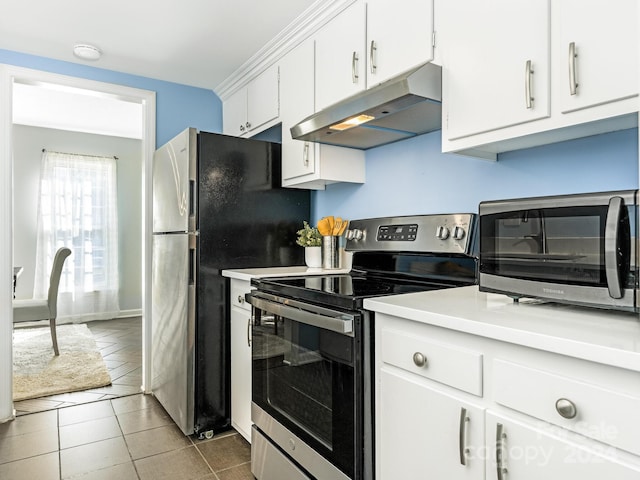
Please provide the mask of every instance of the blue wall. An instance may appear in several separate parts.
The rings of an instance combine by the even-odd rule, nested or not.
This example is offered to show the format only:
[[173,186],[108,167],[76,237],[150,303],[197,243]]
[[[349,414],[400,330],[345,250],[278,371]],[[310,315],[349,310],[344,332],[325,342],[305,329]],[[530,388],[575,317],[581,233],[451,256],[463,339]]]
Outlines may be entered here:
[[[392,215],[405,215],[461,211],[476,212],[480,200],[541,195],[638,188],[638,137],[637,128],[503,154],[496,163],[441,152],[440,131],[369,150],[366,154],[366,183],[362,185],[336,184],[312,195],[312,222],[326,215],[339,215],[350,219]],[[155,91],[157,115],[156,144],[161,145],[188,126],[213,132],[222,132],[222,102],[212,91],[78,64],[18,53],[0,49],[0,63]]]
[[162,145],[178,133],[188,127],[194,127],[204,131],[217,132],[222,132],[222,103],[213,91],[134,75],[126,74],[99,68],[4,50],[0,49],[0,63],[92,80],[132,87],[156,92],[156,146]]
[[478,204],[481,200],[514,198],[530,196],[628,189],[638,189],[638,129],[631,129],[502,154],[496,163],[452,154],[441,154],[441,131],[435,132],[366,151],[366,183],[362,185],[346,184],[331,185],[314,195],[312,221],[327,215],[338,215],[350,219],[400,215],[458,212],[477,212]]

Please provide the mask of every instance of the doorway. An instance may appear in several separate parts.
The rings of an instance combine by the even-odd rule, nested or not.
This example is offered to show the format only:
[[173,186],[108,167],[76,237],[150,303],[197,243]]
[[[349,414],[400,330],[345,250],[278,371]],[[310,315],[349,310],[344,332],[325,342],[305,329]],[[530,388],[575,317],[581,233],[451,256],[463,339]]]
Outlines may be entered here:
[[[140,187],[139,203],[141,212],[139,256],[141,264],[141,292],[142,302],[139,310],[142,338],[142,371],[141,380],[143,391],[148,391],[150,376],[150,301],[149,288],[144,279],[149,278],[150,266],[150,218],[146,213],[150,208],[150,176],[152,156],[155,149],[155,96],[154,92],[17,67],[0,66],[0,104],[10,108],[2,108],[0,123],[0,137],[3,145],[0,154],[0,171],[6,194],[0,200],[0,219],[5,218],[11,219],[5,224],[12,225],[11,229],[6,229],[0,238],[0,269],[12,269],[14,248],[12,214],[15,191],[11,179],[16,167],[14,163],[14,144],[12,108],[14,100],[14,89],[26,86],[48,88],[66,94],[82,95],[95,100],[107,100],[137,106],[141,113],[137,119],[141,142]],[[2,322],[0,336],[0,372],[10,374],[1,376],[0,395],[0,422],[10,418],[14,415],[12,396],[5,393],[12,391],[12,322]],[[3,316],[12,318],[11,302],[2,302]],[[4,277],[0,282],[0,287],[3,288]]]

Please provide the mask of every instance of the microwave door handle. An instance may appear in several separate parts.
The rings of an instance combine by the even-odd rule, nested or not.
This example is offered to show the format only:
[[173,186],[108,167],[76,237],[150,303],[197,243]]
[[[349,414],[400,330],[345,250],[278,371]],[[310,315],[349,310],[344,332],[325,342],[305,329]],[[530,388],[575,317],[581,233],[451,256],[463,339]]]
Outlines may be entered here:
[[610,298],[621,299],[623,295],[618,268],[617,253],[619,222],[621,211],[623,207],[623,199],[618,196],[610,198],[607,214],[605,229],[605,271]]

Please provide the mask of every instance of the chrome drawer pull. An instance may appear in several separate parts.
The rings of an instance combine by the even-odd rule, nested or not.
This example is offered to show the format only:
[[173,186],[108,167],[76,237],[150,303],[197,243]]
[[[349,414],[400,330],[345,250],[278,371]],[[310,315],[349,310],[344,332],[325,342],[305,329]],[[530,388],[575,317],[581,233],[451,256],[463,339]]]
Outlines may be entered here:
[[415,352],[413,355],[413,360],[414,364],[418,367],[423,367],[427,366],[427,360],[426,356],[419,352]]
[[498,422],[496,430],[496,454],[497,476],[497,480],[504,480],[504,476],[508,473],[505,462],[506,440],[507,436],[504,432],[504,428],[502,424]]
[[465,408],[461,408],[460,416],[459,429],[459,449],[460,465],[467,466],[468,455],[470,450],[467,446],[468,429],[468,425],[470,421],[470,417],[467,415],[467,411]]
[[577,409],[574,403],[569,400],[565,398],[561,398],[556,401],[555,407],[558,414],[567,419],[572,419],[576,417],[577,413]]
[[357,71],[358,57],[357,52],[354,51],[352,55],[352,83],[354,84],[358,83],[358,79],[359,77],[357,73]]
[[531,109],[534,99],[532,95],[532,76],[534,73],[531,60],[527,60],[525,70],[525,104],[527,109]]
[[576,95],[578,86],[576,79],[576,61],[577,55],[576,53],[575,42],[571,42],[569,45],[569,58],[568,56],[569,64],[569,75],[570,91],[570,95]]
[[374,40],[372,40],[370,44],[370,70],[371,74],[375,74],[376,73],[376,69],[377,67],[375,63],[375,53],[377,49],[376,45]]

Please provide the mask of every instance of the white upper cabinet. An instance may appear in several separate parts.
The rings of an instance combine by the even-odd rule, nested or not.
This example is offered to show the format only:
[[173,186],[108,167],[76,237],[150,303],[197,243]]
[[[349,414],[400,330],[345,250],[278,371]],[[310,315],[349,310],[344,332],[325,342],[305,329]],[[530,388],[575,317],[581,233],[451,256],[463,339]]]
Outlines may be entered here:
[[315,63],[316,71],[316,110],[320,110],[338,101],[348,97],[366,88],[366,50],[365,46],[366,36],[365,20],[366,21],[364,0],[357,0],[323,27],[316,35],[316,59]]
[[632,97],[638,94],[638,0],[610,0],[606,2],[595,0],[564,0],[553,4],[559,26],[558,41],[554,43],[554,68],[558,75],[558,81],[556,85],[560,112],[565,113]]
[[364,151],[319,144],[291,139],[290,128],[314,112],[314,40],[309,39],[287,54],[280,62],[282,97],[281,109],[282,131],[282,186],[287,187],[305,188],[318,190],[324,189],[327,184],[341,182],[363,183],[365,179]]
[[280,62],[282,95],[281,106],[282,134],[282,173],[283,185],[288,180],[315,172],[315,151],[314,144],[310,142],[294,140],[291,137],[290,128],[303,119],[314,112],[314,40],[307,40],[286,55]]
[[550,65],[549,42],[550,35],[549,2],[538,0],[488,0],[480,2],[473,0],[451,0],[443,3],[446,28],[444,69],[443,74],[443,105],[446,109],[447,138],[451,140],[550,116]]
[[357,0],[320,30],[316,36],[316,110],[320,110],[343,99],[374,86],[433,59],[433,43],[434,17],[433,0],[404,0],[400,3],[387,0]]
[[443,118],[442,147],[444,152],[456,152],[495,159],[497,153],[593,135],[637,126],[638,96],[638,0],[614,0],[605,3],[594,0],[487,0],[480,2],[473,0],[449,0],[440,2],[438,12],[439,42],[442,46],[443,80]]
[[367,0],[367,88],[374,86],[433,59],[433,39],[434,21],[433,0],[404,0],[400,2],[394,2],[387,0]]
[[278,119],[280,106],[279,71],[278,65],[273,65],[259,75],[247,85],[236,92],[223,103],[223,130],[225,134],[236,136],[252,135],[273,124]]

